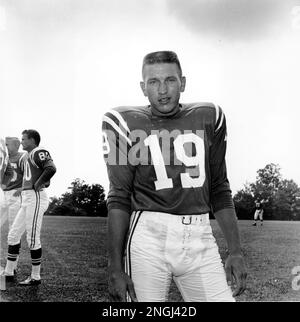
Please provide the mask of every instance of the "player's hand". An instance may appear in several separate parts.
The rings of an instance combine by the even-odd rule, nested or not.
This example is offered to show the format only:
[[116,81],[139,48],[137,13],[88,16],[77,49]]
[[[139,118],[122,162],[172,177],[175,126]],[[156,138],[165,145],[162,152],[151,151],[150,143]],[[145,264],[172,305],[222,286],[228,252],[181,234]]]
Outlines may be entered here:
[[137,302],[137,300],[132,280],[130,278],[127,274],[121,271],[112,271],[110,272],[109,273],[109,278],[108,282],[109,286],[109,293],[112,301],[119,302],[126,302],[126,293],[128,292],[130,297],[133,302]]
[[237,255],[229,255],[225,263],[225,269],[227,282],[229,286],[234,286],[233,296],[237,296],[242,294],[245,291],[246,287],[246,282],[247,274],[243,256],[240,254]]

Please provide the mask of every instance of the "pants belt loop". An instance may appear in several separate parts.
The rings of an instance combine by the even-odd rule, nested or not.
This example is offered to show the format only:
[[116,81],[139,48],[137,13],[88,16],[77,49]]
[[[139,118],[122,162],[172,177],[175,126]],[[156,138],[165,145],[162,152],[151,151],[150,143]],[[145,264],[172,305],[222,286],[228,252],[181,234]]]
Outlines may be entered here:
[[[182,219],[182,224],[186,225],[190,225],[192,222],[192,216],[188,216],[188,218],[185,217],[187,216],[183,216]],[[187,219],[189,220],[186,220]]]

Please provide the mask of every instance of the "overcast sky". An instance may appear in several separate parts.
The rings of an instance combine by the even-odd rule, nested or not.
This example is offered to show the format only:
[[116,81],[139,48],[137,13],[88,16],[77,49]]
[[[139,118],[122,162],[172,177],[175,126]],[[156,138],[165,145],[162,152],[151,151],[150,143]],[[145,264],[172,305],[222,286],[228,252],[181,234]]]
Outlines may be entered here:
[[0,136],[21,136],[22,129],[33,128],[39,131],[42,138],[41,145],[49,150],[58,169],[49,189],[49,196],[59,196],[66,191],[72,180],[78,177],[89,183],[102,183],[107,193],[108,181],[101,151],[101,121],[103,113],[115,106],[148,104],[139,87],[142,59],[147,52],[160,50],[174,50],[180,58],[184,74],[187,78],[186,90],[182,96],[182,102],[211,101],[220,105],[226,114],[228,131],[227,169],[233,193],[242,188],[244,183],[255,181],[257,170],[272,162],[280,165],[283,177],[300,183],[299,121],[300,99],[299,81],[300,75],[300,1],[283,0],[110,0],[0,0]]

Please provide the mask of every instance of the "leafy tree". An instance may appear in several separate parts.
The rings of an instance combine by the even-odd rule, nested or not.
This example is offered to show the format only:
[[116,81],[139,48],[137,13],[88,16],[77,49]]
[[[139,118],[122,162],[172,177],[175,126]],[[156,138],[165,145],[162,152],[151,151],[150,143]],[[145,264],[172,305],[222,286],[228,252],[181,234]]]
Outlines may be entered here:
[[104,188],[99,184],[94,184],[90,185],[86,184],[83,180],[76,178],[71,184],[69,191],[65,193],[59,198],[52,198],[48,209],[47,214],[54,215],[63,215],[67,216],[71,215],[76,216],[107,216],[107,211],[106,207],[105,198]]
[[255,183],[249,183],[244,186],[244,189],[239,190],[233,198],[235,205],[238,217],[242,219],[249,219],[253,217],[256,199],[257,200],[263,201],[264,213],[264,218],[283,220],[296,220],[300,219],[300,190],[296,183],[292,180],[283,180],[280,171],[280,166],[273,163],[269,163],[262,169],[258,169]]
[[300,219],[299,213],[300,207],[300,199],[298,198],[300,190],[296,183],[292,180],[283,180],[280,184],[280,188],[277,193],[274,199],[274,211],[275,219],[279,219],[294,220]]
[[239,190],[235,195],[233,199],[238,217],[241,219],[249,219],[253,217],[253,210],[255,206],[254,203],[254,199],[250,184],[245,184],[243,189]]

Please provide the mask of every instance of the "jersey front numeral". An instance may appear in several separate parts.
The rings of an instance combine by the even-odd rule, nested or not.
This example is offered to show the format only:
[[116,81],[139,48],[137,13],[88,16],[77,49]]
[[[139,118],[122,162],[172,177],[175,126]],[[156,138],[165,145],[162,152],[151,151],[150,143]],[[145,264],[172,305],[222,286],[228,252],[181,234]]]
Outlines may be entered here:
[[[186,134],[179,134],[174,141],[174,151],[178,160],[182,162],[187,167],[186,172],[180,174],[181,183],[183,188],[191,188],[202,187],[205,180],[205,153],[204,142],[202,138],[193,133]],[[173,188],[173,182],[172,178],[169,178],[166,170],[166,166],[164,160],[157,135],[150,135],[144,140],[144,144],[149,147],[157,180],[154,182],[156,190],[171,188]],[[195,145],[195,155],[191,156],[187,155],[184,144],[191,143]]]
[[156,190],[159,190],[173,187],[173,182],[171,178],[168,178],[166,169],[162,153],[160,147],[158,137],[155,135],[150,135],[144,140],[144,144],[149,147],[151,154],[151,158],[152,158],[157,180],[155,181],[154,182]]
[[32,176],[31,173],[30,167],[28,161],[26,161],[24,165],[24,176],[26,181],[30,181]]
[[110,147],[108,139],[106,132],[103,131],[102,133],[103,143],[103,153],[105,154],[109,154],[110,150]]
[[17,165],[13,163],[11,163],[11,165],[13,169],[13,176],[11,180],[9,181],[11,182],[15,182],[17,179],[17,172],[14,170],[17,169]]

